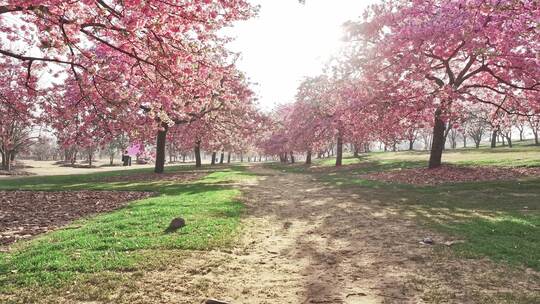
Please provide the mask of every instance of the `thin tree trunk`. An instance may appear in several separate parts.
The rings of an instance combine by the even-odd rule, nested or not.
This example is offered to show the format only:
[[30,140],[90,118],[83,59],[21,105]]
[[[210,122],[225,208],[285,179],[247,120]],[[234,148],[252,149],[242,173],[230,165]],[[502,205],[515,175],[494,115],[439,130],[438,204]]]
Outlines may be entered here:
[[194,149],[195,159],[196,163],[196,167],[200,167],[202,166],[200,146],[201,143],[200,140],[196,142]]
[[312,154],[311,150],[308,150],[307,153],[306,158],[306,162],[304,162],[308,165],[310,165],[312,162],[311,157],[312,159]]
[[508,147],[511,148],[514,146],[512,144],[511,133],[507,134],[509,135],[505,135],[506,139],[507,139]]
[[534,137],[535,141],[535,145],[539,145],[540,144],[539,139],[538,131],[535,131],[533,130]]
[[229,151],[227,158],[227,163],[229,164],[231,161],[231,154]]
[[295,160],[293,152],[291,150],[290,155],[291,163],[294,164],[295,162]]
[[165,159],[166,137],[168,129],[167,125],[163,124],[162,127],[163,129],[158,131],[157,137],[156,150],[156,159],[155,168],[154,172],[160,174],[164,172]]
[[223,164],[224,162],[224,151],[222,151],[220,157],[220,164]]
[[497,134],[498,130],[496,129],[492,131],[491,144],[491,148],[496,148],[497,140]]
[[3,151],[1,152],[0,153],[2,161],[2,169],[6,170],[7,168],[6,159],[5,161],[6,156],[5,158],[5,154]]
[[215,165],[216,161],[216,152],[212,152],[211,158],[212,157],[211,161],[211,165]]
[[337,146],[336,157],[336,161],[335,165],[337,166],[341,166],[342,165],[343,141],[342,134],[340,133],[338,133],[337,140]]
[[409,151],[412,151],[414,147],[414,140],[409,140]]
[[442,153],[444,148],[445,142],[445,124],[441,117],[441,110],[437,109],[435,113],[432,144],[430,157],[429,162],[429,168],[436,168],[441,166],[442,162]]

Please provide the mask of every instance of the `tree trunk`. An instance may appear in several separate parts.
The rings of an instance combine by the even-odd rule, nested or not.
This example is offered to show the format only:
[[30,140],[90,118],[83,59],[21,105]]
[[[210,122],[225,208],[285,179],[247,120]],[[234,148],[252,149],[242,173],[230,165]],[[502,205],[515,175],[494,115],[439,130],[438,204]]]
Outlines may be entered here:
[[290,154],[291,162],[293,165],[295,162],[295,160],[293,152],[291,150]]
[[336,157],[336,161],[335,165],[337,166],[341,166],[342,164],[343,143],[342,133],[338,133],[337,140],[337,146]]
[[240,152],[240,160],[242,164],[244,160],[243,156],[243,152]]
[[509,134],[505,136],[507,140],[508,146],[510,148],[514,147],[512,145],[511,133],[509,133]]
[[466,135],[463,135],[463,148],[467,148],[467,139]]
[[200,167],[202,166],[200,146],[201,141],[197,141],[194,148],[195,159],[196,163],[196,167]]
[[93,155],[93,151],[90,150],[89,155],[88,153],[89,163],[89,167],[92,167],[92,161]]
[[409,140],[409,151],[412,151],[414,147],[414,140]]
[[2,161],[2,166],[1,168],[5,170],[6,168],[7,170],[5,153],[3,151],[1,152],[0,153]]
[[168,129],[167,125],[163,124],[162,127],[163,129],[158,131],[157,137],[156,150],[156,157],[155,168],[154,172],[160,174],[164,172],[165,159],[166,137]]
[[311,161],[312,154],[311,150],[308,150],[307,153],[306,158],[306,162],[304,162],[308,165],[310,165],[312,163],[312,159]]
[[432,144],[429,162],[429,168],[436,168],[441,166],[442,162],[442,153],[444,148],[445,142],[445,124],[441,117],[441,110],[437,109],[435,113]]
[[6,153],[5,151],[5,170],[9,172],[11,171],[11,152],[7,151]]
[[231,154],[229,151],[227,158],[227,163],[229,164],[231,161]]
[[223,164],[224,162],[224,151],[222,151],[220,157],[220,164]]
[[212,157],[211,161],[211,165],[215,165],[216,161],[216,152],[212,152],[211,158]]
[[358,148],[356,144],[354,144],[353,147],[354,152],[353,155],[354,157],[358,157],[359,155],[359,153]]
[[496,129],[492,131],[491,144],[491,148],[496,148],[497,140],[497,136],[498,130]]
[[185,163],[186,159],[186,154],[183,154],[182,157],[182,163]]
[[540,144],[539,140],[538,131],[535,131],[533,130],[534,137],[535,141],[535,145],[539,145]]
[[525,132],[520,130],[519,133],[520,141],[523,141],[523,133]]
[[114,154],[110,154],[110,166],[113,166],[114,162],[114,159],[115,155]]

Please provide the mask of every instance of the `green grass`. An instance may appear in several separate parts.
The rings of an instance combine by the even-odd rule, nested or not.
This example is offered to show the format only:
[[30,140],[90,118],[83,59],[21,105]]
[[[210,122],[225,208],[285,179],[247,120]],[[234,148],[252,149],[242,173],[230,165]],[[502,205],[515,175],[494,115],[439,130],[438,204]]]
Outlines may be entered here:
[[[59,287],[81,276],[109,271],[134,271],[155,260],[163,251],[181,249],[205,249],[228,245],[234,240],[243,206],[238,199],[239,191],[226,185],[231,182],[252,177],[242,166],[233,166],[216,170],[199,180],[187,183],[164,181],[142,182],[115,182],[107,183],[99,181],[104,177],[133,173],[138,170],[67,176],[31,177],[0,182],[0,189],[53,190],[70,190],[81,189],[147,191],[157,192],[157,196],[134,202],[119,210],[76,221],[66,229],[62,229],[38,237],[30,241],[17,243],[10,253],[0,253],[0,292],[16,292],[17,289],[38,286]],[[178,232],[170,234],[163,233],[171,219],[179,216],[186,218],[187,226]],[[191,167],[177,167],[171,169],[177,171],[189,171]]]
[[[365,199],[383,202],[384,207],[395,208],[405,216],[412,216],[429,227],[467,242],[451,246],[457,254],[464,257],[485,257],[519,267],[524,266],[540,271],[540,179],[532,178],[516,181],[504,181],[457,183],[434,186],[418,186],[381,182],[362,179],[359,175],[370,172],[419,167],[426,167],[428,155],[425,151],[396,152],[378,152],[365,154],[357,158],[347,156],[344,160],[344,166],[337,170],[332,168],[335,159],[316,160],[313,166],[272,164],[271,167],[287,172],[312,174],[318,180],[332,185],[351,189]],[[540,166],[540,147],[524,144],[511,148],[499,148],[461,149],[445,151],[443,158],[445,162],[462,165],[530,166]]]

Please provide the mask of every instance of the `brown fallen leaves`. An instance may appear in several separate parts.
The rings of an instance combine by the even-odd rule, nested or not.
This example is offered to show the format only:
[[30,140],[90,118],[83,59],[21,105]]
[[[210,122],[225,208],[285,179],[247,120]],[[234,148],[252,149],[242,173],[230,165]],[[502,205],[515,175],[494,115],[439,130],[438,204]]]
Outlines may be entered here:
[[205,172],[201,171],[195,172],[178,172],[158,174],[150,173],[142,173],[126,175],[116,176],[109,177],[101,180],[107,182],[119,182],[154,181],[180,181],[182,182],[195,180],[201,177]]
[[525,177],[540,176],[540,168],[519,168],[484,166],[466,166],[444,165],[436,169],[420,168],[387,171],[383,172],[375,172],[358,176],[363,179],[418,185],[433,185],[449,183],[481,181],[511,180]]
[[92,214],[110,211],[125,206],[127,202],[144,198],[151,196],[154,193],[146,192],[106,191],[88,191],[58,191],[54,192],[40,191],[0,191],[0,246],[10,244],[20,239],[30,237],[66,225],[72,221]]

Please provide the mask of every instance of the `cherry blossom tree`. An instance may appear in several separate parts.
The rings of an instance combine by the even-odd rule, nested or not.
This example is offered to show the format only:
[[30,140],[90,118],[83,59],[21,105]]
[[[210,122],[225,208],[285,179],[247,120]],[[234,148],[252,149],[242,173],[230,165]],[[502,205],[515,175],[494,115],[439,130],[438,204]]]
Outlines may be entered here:
[[0,92],[0,153],[2,160],[2,169],[10,171],[12,166],[12,162],[18,152],[28,147],[37,139],[39,134],[33,132],[32,126],[38,123],[35,111],[37,110],[38,97],[32,89],[25,85],[35,86],[36,77],[25,78],[26,69],[15,64],[10,60],[0,59]]
[[395,115],[404,116],[408,106],[413,105],[420,110],[430,111],[433,116],[433,140],[429,164],[430,169],[440,166],[449,118],[461,103],[477,103],[488,104],[509,114],[524,114],[513,109],[520,108],[508,105],[523,101],[522,96],[528,92],[538,92],[540,88],[540,63],[538,56],[540,33],[537,29],[537,21],[540,15],[539,1],[527,0],[517,2],[512,1],[460,0],[417,1],[413,0],[404,1],[393,0],[373,5],[365,12],[363,22],[349,24],[350,39],[358,43],[358,56],[354,59],[356,64],[362,68],[363,77],[368,85],[381,95],[380,101],[395,109]]
[[6,34],[5,40],[11,42],[0,45],[0,55],[20,61],[26,68],[26,80],[36,74],[37,62],[52,65],[51,70],[62,68],[59,78],[69,74],[70,81],[76,82],[80,99],[91,100],[96,114],[107,115],[113,108],[128,109],[131,114],[141,110],[155,121],[157,133],[156,172],[163,172],[165,143],[167,129],[174,124],[188,123],[224,106],[229,100],[238,98],[231,92],[235,90],[234,79],[237,73],[234,67],[234,56],[223,47],[228,39],[221,38],[218,32],[235,21],[250,18],[255,11],[246,1],[156,1],[151,3],[144,1],[80,1],[75,3],[57,0],[35,1],[10,0],[0,4],[0,31]]

